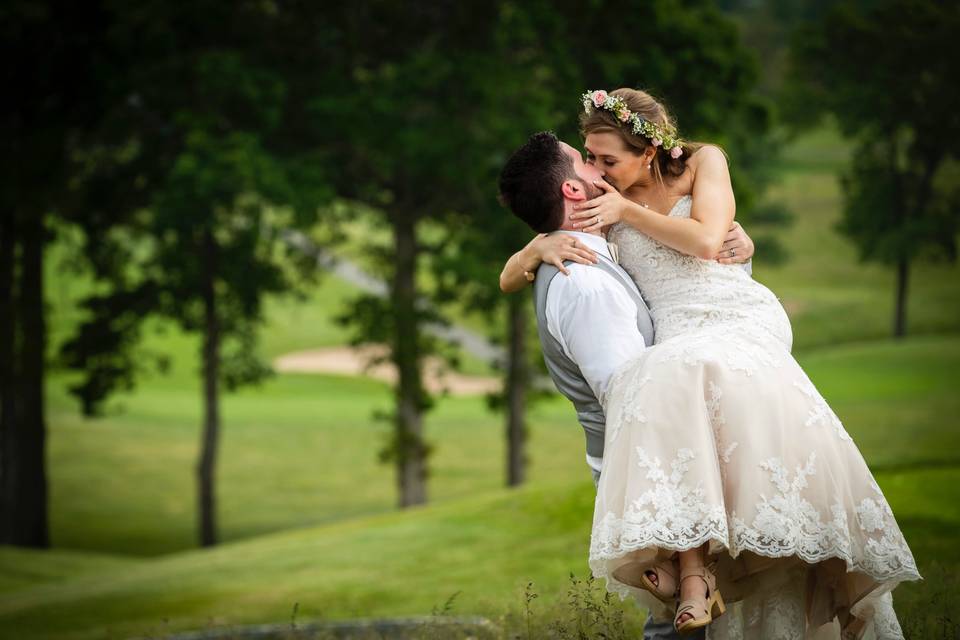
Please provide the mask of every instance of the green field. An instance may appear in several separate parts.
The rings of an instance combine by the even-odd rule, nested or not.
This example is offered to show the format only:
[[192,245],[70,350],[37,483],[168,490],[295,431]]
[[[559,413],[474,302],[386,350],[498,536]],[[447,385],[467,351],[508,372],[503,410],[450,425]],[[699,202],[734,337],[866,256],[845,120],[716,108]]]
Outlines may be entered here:
[[[145,344],[174,358],[171,375],[147,377],[134,392],[114,397],[102,419],[84,420],[66,391],[72,375],[59,371],[48,378],[48,462],[53,550],[39,552],[0,546],[0,635],[27,638],[113,638],[233,623],[286,622],[296,601],[301,619],[424,614],[460,590],[454,611],[498,617],[522,604],[524,584],[531,579],[541,596],[534,604],[541,612],[561,601],[569,572],[585,577],[594,490],[583,456],[583,436],[567,401],[556,398],[537,404],[531,413],[529,484],[519,489],[504,489],[502,420],[477,397],[444,397],[426,419],[427,438],[436,444],[426,506],[397,512],[393,471],[375,460],[389,425],[373,420],[373,411],[390,407],[390,390],[379,382],[345,377],[285,374],[222,399],[223,430],[217,475],[221,545],[209,550],[196,549],[193,470],[200,440],[201,391],[197,374],[198,338],[153,322]],[[803,138],[789,148],[774,194],[795,212],[795,224],[780,233],[793,259],[777,268],[757,258],[753,274],[782,297],[795,328],[795,354],[855,439],[893,507],[926,580],[897,590],[898,611],[909,620],[932,620],[938,603],[960,602],[960,586],[951,573],[960,568],[960,395],[956,392],[960,359],[960,269],[954,265],[918,265],[912,274],[908,341],[890,341],[893,274],[879,266],[858,264],[853,248],[833,231],[841,201],[833,171],[844,162],[845,150],[830,131]],[[326,277],[306,302],[270,299],[261,350],[266,358],[297,349],[344,344],[347,332],[332,321],[352,291],[345,282]],[[55,247],[49,267],[52,351],[79,318],[74,302],[90,286],[83,274],[66,273],[58,263],[62,247]],[[461,309],[452,314],[472,327],[483,323]],[[625,607],[635,624],[641,612]]]
[[[317,473],[319,457],[327,470],[333,458],[319,453],[322,429],[287,418],[280,429],[249,416],[226,437],[221,516],[235,540],[216,549],[171,551],[162,557],[142,560],[69,551],[27,552],[7,548],[0,556],[0,627],[16,628],[22,638],[60,637],[77,638],[115,637],[205,626],[211,618],[223,624],[286,619],[295,601],[303,618],[332,618],[425,613],[459,590],[456,611],[495,616],[520,602],[524,583],[532,579],[542,596],[539,606],[548,606],[560,596],[569,573],[586,576],[585,555],[593,506],[593,486],[580,456],[579,434],[560,406],[545,408],[535,425],[530,445],[537,459],[554,458],[533,468],[534,483],[515,491],[497,488],[498,430],[475,431],[461,419],[480,410],[465,399],[445,401],[431,425],[448,445],[431,487],[449,485],[430,505],[403,512],[389,511],[390,490],[387,473],[363,483],[364,474]],[[959,595],[946,570],[960,566],[956,535],[960,522],[960,458],[956,453],[960,401],[950,371],[960,357],[960,339],[928,337],[897,344],[850,346],[808,355],[803,362],[863,449],[928,580],[898,589],[898,606],[915,616],[931,594]],[[175,457],[175,435],[157,440],[158,426],[147,447],[119,427],[109,435],[114,458],[101,457],[100,464],[118,470],[122,451],[134,482],[110,481],[110,471],[77,486],[56,470],[69,465],[61,433],[53,448],[55,530],[75,532],[74,547],[101,537],[120,545],[128,539],[163,547],[157,528],[188,546],[189,498],[183,495],[180,508],[155,513],[164,476],[172,483],[177,472],[130,455],[133,450],[151,451],[155,459]],[[353,382],[318,392],[315,402],[383,397],[377,386]],[[310,526],[305,510],[334,510],[362,500],[375,515],[339,514],[339,521]],[[364,459],[363,439],[342,440],[342,456]],[[265,390],[278,403],[292,398],[295,385]],[[258,535],[270,519],[287,521],[287,531]],[[258,404],[245,397],[242,413],[253,413]],[[94,458],[92,432],[90,449],[72,448]],[[101,516],[83,516],[99,504]],[[294,405],[289,413],[306,413],[304,406]],[[240,397],[228,415],[240,412]],[[261,448],[276,454],[253,456]],[[462,479],[473,476],[474,490]],[[317,441],[304,443],[313,431]]]

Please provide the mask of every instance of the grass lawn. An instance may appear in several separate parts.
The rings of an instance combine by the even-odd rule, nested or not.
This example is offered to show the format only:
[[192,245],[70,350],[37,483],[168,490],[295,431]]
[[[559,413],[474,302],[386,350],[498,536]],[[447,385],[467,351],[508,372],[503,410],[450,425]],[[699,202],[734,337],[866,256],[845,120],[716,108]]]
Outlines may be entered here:
[[[37,564],[43,553],[7,549],[0,553],[0,629],[18,629],[18,637],[96,638],[150,633],[219,624],[286,620],[297,601],[301,618],[335,618],[426,613],[459,590],[454,613],[475,613],[496,617],[522,603],[523,586],[531,579],[540,596],[535,605],[547,608],[561,600],[569,572],[584,577],[594,490],[580,452],[580,435],[565,406],[544,406],[535,424],[530,445],[534,461],[530,484],[518,490],[499,489],[499,429],[476,427],[495,424],[466,398],[443,401],[429,428],[441,444],[431,486],[433,503],[411,510],[362,515],[364,509],[386,511],[393,496],[387,471],[372,464],[355,472],[337,471],[338,459],[369,460],[369,441],[357,436],[349,407],[386,397],[379,385],[347,380],[311,400],[344,420],[318,426],[303,398],[302,376],[293,376],[269,390],[237,395],[228,411],[233,429],[225,435],[221,519],[230,542],[210,550],[184,549],[175,553],[168,539],[190,545],[189,455],[180,470],[154,463],[141,453],[150,450],[158,461],[177,457],[170,426],[117,424],[107,433],[88,433],[80,423],[55,433],[51,444],[56,542],[96,548],[103,539],[121,550],[169,554],[140,561],[68,554],[56,549]],[[899,343],[853,345],[809,354],[802,362],[861,447],[894,510],[927,580],[897,590],[898,608],[912,619],[927,614],[932,597],[956,598],[960,593],[949,573],[960,567],[960,548],[955,544],[960,521],[959,396],[954,392],[960,337],[925,337]],[[90,445],[83,458],[101,458],[71,479],[59,475],[84,437]],[[180,508],[155,513],[162,483],[181,482]],[[188,454],[193,439],[183,432],[179,447]],[[264,534],[272,526],[289,530]],[[144,499],[147,488],[158,494]]]
[[[260,387],[223,398],[224,426],[217,478],[221,532],[226,541],[280,529],[305,526],[394,509],[395,493],[392,468],[378,463],[375,456],[389,427],[370,418],[375,408],[388,409],[391,394],[385,385],[367,380],[340,377],[284,374]],[[55,546],[142,555],[156,555],[194,546],[194,466],[201,418],[197,392],[192,383],[177,387],[169,378],[164,383],[117,400],[126,410],[98,420],[83,420],[71,409],[59,384],[51,384],[49,462],[53,540]],[[427,418],[427,434],[438,446],[431,462],[430,500],[443,501],[502,486],[503,444],[499,419],[486,410],[482,397],[445,398]],[[531,478],[547,479],[588,473],[582,458],[582,432],[565,400],[555,399],[533,410],[531,420],[533,456]]]
[[[769,197],[784,204],[793,212],[793,224],[776,233],[790,254],[789,262],[776,266],[765,264],[762,253],[754,258],[754,277],[772,289],[784,302],[794,327],[794,352],[841,343],[887,338],[892,332],[895,277],[891,268],[873,263],[860,263],[855,247],[833,228],[842,215],[842,194],[837,175],[845,167],[850,149],[832,128],[826,127],[798,139],[784,150],[780,177],[772,183]],[[918,261],[911,268],[907,315],[910,335],[960,332],[960,265]]]
[[[523,586],[532,579],[541,597],[533,605],[543,614],[561,600],[570,571],[584,578],[594,490],[583,456],[583,435],[568,401],[554,397],[530,410],[529,484],[518,490],[503,489],[503,421],[478,397],[441,398],[426,418],[426,435],[437,447],[430,461],[429,506],[397,512],[393,469],[375,460],[390,426],[371,417],[391,404],[390,389],[374,381],[331,376],[280,374],[262,386],[223,396],[221,448],[217,471],[218,520],[222,546],[196,550],[194,465],[199,448],[202,398],[197,363],[199,339],[154,320],[147,325],[145,347],[171,356],[171,374],[145,377],[135,391],[112,398],[104,418],[84,420],[66,391],[72,375],[58,371],[47,380],[48,463],[53,551],[33,551],[0,546],[0,637],[45,638],[108,638],[225,623],[287,621],[295,601],[303,618],[427,613],[460,590],[453,613],[481,613],[495,618],[523,604]],[[926,621],[939,599],[960,602],[960,585],[951,575],[960,565],[960,395],[956,392],[960,359],[960,267],[917,264],[911,275],[908,341],[887,341],[892,321],[893,275],[882,266],[858,264],[853,247],[832,229],[840,214],[840,194],[834,175],[849,153],[828,128],[790,145],[773,195],[795,210],[795,225],[780,232],[793,258],[780,267],[755,259],[754,276],[781,296],[794,323],[794,353],[856,440],[894,509],[927,581],[897,590],[899,612]],[[325,277],[306,302],[269,298],[260,352],[266,359],[293,350],[345,344],[347,332],[333,321],[354,289],[335,277]],[[67,233],[52,248],[48,274],[52,354],[82,316],[75,303],[93,284],[62,265],[71,239]],[[485,327],[480,315],[453,308],[452,315],[474,329]],[[469,361],[470,372],[488,371],[483,363]],[[344,249],[361,256],[355,238]],[[635,623],[641,613],[628,606],[624,609]]]

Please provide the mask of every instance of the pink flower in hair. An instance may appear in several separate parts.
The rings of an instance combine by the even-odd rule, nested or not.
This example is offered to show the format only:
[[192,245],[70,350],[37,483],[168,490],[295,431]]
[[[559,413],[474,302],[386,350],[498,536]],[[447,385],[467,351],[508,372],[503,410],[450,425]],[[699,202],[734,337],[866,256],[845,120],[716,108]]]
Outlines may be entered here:
[[599,108],[606,102],[607,96],[606,91],[602,90],[596,90],[592,95],[592,100],[595,106]]
[[659,138],[655,137],[654,136],[651,140],[651,144],[655,147],[659,147],[662,143],[662,142]]
[[631,115],[631,114],[628,109],[624,109],[617,114],[619,118],[622,122],[624,122],[628,121]]
[[671,149],[670,154],[671,158],[675,159],[679,158],[682,154],[683,153],[682,148],[678,145]]

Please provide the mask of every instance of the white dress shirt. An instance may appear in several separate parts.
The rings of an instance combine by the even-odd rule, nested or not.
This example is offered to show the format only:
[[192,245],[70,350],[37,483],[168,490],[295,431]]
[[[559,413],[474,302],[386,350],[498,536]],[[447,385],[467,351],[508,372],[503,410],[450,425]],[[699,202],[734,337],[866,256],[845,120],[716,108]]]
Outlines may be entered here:
[[[577,364],[594,394],[602,404],[610,377],[620,366],[643,351],[646,345],[637,325],[638,306],[617,279],[601,269],[572,262],[568,267],[569,276],[559,273],[551,282],[547,295],[545,312],[548,332],[558,341],[566,355]],[[572,235],[596,253],[611,259],[611,253],[603,236],[573,231],[553,231]],[[596,471],[600,471],[602,459],[586,454],[587,464]]]

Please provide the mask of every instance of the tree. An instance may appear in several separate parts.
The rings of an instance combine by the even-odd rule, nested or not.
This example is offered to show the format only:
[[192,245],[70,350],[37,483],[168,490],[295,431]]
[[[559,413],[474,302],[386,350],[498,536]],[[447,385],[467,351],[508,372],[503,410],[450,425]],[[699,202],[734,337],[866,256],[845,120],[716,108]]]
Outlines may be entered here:
[[475,160],[469,137],[484,106],[475,101],[472,65],[486,48],[497,6],[482,2],[416,4],[384,2],[344,6],[325,12],[321,20],[339,27],[338,53],[325,67],[338,71],[330,86],[338,88],[314,100],[312,107],[323,148],[331,150],[332,174],[339,196],[364,204],[391,233],[391,246],[378,254],[380,269],[390,285],[388,299],[360,296],[346,315],[356,327],[355,342],[383,342],[389,346],[389,359],[398,371],[391,437],[379,454],[382,461],[394,461],[400,508],[427,502],[428,459],[432,446],[423,435],[423,416],[433,402],[422,385],[422,361],[440,346],[421,331],[424,322],[438,319],[418,302],[422,291],[417,274],[424,253],[440,250],[426,241],[420,231],[425,222],[441,224],[465,203],[468,186],[463,168]]
[[899,338],[907,334],[907,306],[910,264],[919,257],[938,257],[956,261],[956,237],[960,224],[960,187],[956,177],[957,146],[960,141],[960,93],[955,84],[953,62],[960,54],[960,43],[955,36],[960,25],[960,5],[913,0],[887,0],[867,9],[856,3],[837,4],[820,22],[799,29],[791,43],[791,99],[805,105],[797,121],[805,124],[826,112],[835,114],[844,135],[856,141],[852,164],[842,179],[845,211],[837,228],[857,246],[861,260],[893,265],[896,275],[893,335]]
[[526,225],[502,209],[497,200],[497,176],[509,153],[536,131],[561,127],[569,117],[564,93],[558,88],[571,84],[569,74],[576,69],[568,57],[573,53],[567,46],[552,40],[553,30],[559,19],[553,7],[543,3],[512,4],[500,3],[489,47],[471,61],[469,80],[476,104],[480,107],[476,123],[464,135],[463,145],[470,161],[462,163],[461,189],[470,200],[450,227],[450,238],[444,253],[432,262],[438,285],[436,296],[441,303],[456,301],[461,307],[484,313],[489,320],[491,339],[505,343],[504,362],[493,363],[504,373],[502,390],[487,397],[489,408],[504,412],[505,485],[517,486],[526,482],[528,461],[526,411],[532,400],[546,394],[532,388],[532,382],[544,368],[538,351],[529,349],[529,342],[535,335],[529,298],[522,295],[504,296],[496,283],[505,258],[519,248],[531,232]]
[[[293,292],[316,275],[314,261],[289,246],[283,234],[290,229],[310,226],[315,220],[323,182],[298,136],[302,104],[291,106],[286,87],[300,78],[283,76],[280,60],[291,53],[283,45],[279,23],[296,19],[260,4],[201,3],[182,8],[155,3],[119,12],[113,34],[135,65],[124,81],[122,99],[111,105],[109,121],[98,131],[100,146],[89,153],[91,173],[83,179],[88,192],[79,222],[87,232],[86,253],[97,274],[110,284],[107,292],[92,296],[83,303],[93,313],[61,351],[64,363],[87,373],[84,381],[71,389],[89,413],[96,413],[105,398],[120,385],[132,386],[139,363],[133,355],[143,317],[161,315],[203,336],[200,356],[204,414],[200,454],[196,465],[198,533],[201,546],[216,544],[215,471],[221,425],[219,406],[220,390],[259,382],[273,372],[254,355],[263,297],[268,293]],[[98,220],[117,216],[124,221],[121,233],[98,236]],[[116,177],[133,172],[140,187],[138,197],[131,199]]]
[[[488,105],[471,134],[469,145],[480,151],[474,164],[463,165],[471,177],[463,181],[473,189],[473,204],[465,213],[446,260],[436,265],[447,297],[461,296],[471,309],[481,308],[504,314],[508,347],[502,401],[494,406],[506,406],[507,485],[524,481],[524,416],[531,365],[527,341],[530,309],[527,295],[502,296],[497,287],[497,277],[505,260],[529,238],[531,231],[496,203],[496,178],[509,153],[535,131],[554,128],[569,144],[578,145],[577,120],[581,93],[588,88],[642,87],[669,101],[685,136],[719,142],[730,150],[738,202],[738,218],[760,222],[755,202],[769,175],[771,113],[767,104],[753,93],[757,83],[756,62],[740,43],[735,26],[708,3],[696,2],[681,6],[666,2],[568,4],[527,2],[522,7],[503,3],[486,65],[475,64],[478,101]],[[631,16],[629,20],[609,20],[612,11]],[[778,248],[770,241],[762,249],[767,256]],[[637,39],[638,25],[646,25],[642,42]],[[581,43],[594,40],[597,45],[585,47]]]
[[40,547],[49,547],[45,453],[46,431],[44,404],[47,340],[44,298],[44,248],[53,236],[54,220],[71,201],[71,183],[79,171],[74,157],[78,138],[100,121],[102,104],[99,98],[110,93],[110,82],[95,70],[111,66],[100,56],[107,29],[100,4],[52,6],[30,2],[8,2],[0,9],[5,87],[10,97],[4,103],[0,125],[2,141],[0,189],[0,318],[0,543]]

